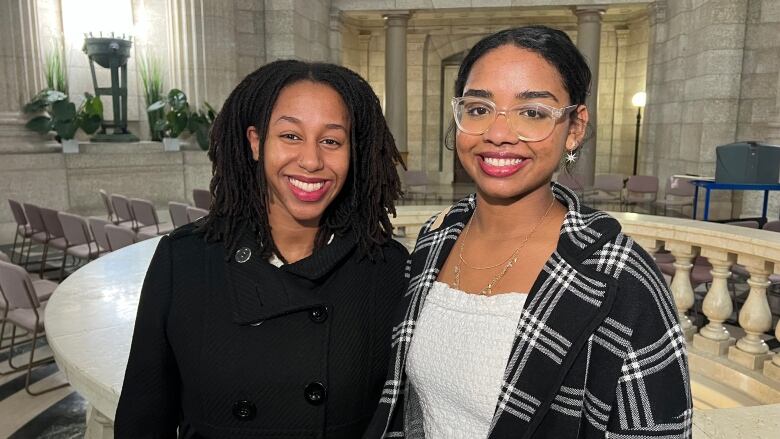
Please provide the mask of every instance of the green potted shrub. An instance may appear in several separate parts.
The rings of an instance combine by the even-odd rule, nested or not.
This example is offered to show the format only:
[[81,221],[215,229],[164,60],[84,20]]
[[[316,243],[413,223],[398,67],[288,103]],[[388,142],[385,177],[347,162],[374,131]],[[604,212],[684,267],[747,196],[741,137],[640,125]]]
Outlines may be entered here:
[[67,95],[59,91],[46,89],[37,94],[32,101],[25,105],[24,109],[25,113],[44,113],[30,119],[25,126],[29,129],[44,134],[54,131],[56,135],[55,139],[61,143],[64,153],[75,153],[79,152],[78,142],[75,138],[76,132],[81,129],[88,134],[92,134],[99,129],[103,118],[103,108],[101,100],[88,93],[84,93],[84,99],[78,107],[70,101]]
[[[163,92],[163,79],[160,58],[146,54],[140,58],[138,65],[144,94],[145,105],[148,107],[153,104],[164,99]],[[153,141],[161,141],[163,137],[161,133],[155,129],[158,120],[164,118],[164,107],[154,111],[147,111],[147,115],[151,139]]]
[[189,120],[188,129],[195,137],[199,146],[203,150],[208,150],[209,146],[209,131],[215,119],[217,111],[207,102],[204,102],[204,108],[192,113]]
[[165,151],[180,151],[180,140],[178,137],[188,128],[191,115],[186,95],[180,90],[176,89],[172,89],[165,98],[154,103],[148,106],[147,112],[156,112],[166,109],[164,117],[156,121],[154,129],[161,133]]

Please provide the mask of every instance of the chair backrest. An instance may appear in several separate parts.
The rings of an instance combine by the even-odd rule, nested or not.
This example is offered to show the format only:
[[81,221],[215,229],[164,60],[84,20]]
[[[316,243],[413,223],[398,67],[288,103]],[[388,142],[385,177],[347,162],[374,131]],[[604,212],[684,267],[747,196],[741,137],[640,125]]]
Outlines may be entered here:
[[90,228],[93,236],[95,240],[99,246],[106,250],[110,250],[110,246],[106,236],[105,225],[112,225],[113,223],[103,218],[93,217],[88,217],[88,223]]
[[9,204],[15,221],[17,225],[22,226],[28,224],[27,218],[26,218],[24,210],[21,204],[17,201],[12,199],[8,199]]
[[196,207],[188,206],[187,209],[187,214],[189,222],[193,222],[204,216],[208,215],[209,211],[204,209],[201,209]]
[[404,172],[403,177],[404,185],[407,187],[425,187],[428,183],[428,179],[426,174],[424,171],[414,170],[408,170]]
[[10,262],[10,260],[9,256],[4,253],[5,252],[0,251],[0,261],[6,262]]
[[174,227],[177,228],[189,223],[190,222],[188,216],[187,211],[188,205],[183,203],[175,202],[169,202],[168,204],[170,216]]
[[132,244],[136,242],[136,236],[134,232],[127,228],[110,224],[104,225],[104,227],[110,250],[115,251]]
[[133,216],[138,223],[145,226],[154,225],[158,225],[159,221],[153,204],[152,202],[144,199],[132,198],[130,202]]
[[695,188],[690,182],[690,180],[682,178],[678,178],[671,176],[667,181],[665,192],[666,195],[669,195],[681,197],[693,197],[695,192]]
[[52,209],[40,207],[39,210],[41,216],[46,230],[50,238],[59,238],[64,236],[64,232],[60,221],[58,215],[58,211]]
[[576,192],[581,192],[584,190],[583,177],[579,175],[575,174],[571,174],[565,171],[562,171],[558,174],[556,182]]
[[134,219],[130,203],[127,197],[119,194],[111,194],[110,196],[111,204],[115,213],[117,217],[120,221],[133,221]]
[[619,174],[599,174],[594,177],[594,183],[593,188],[599,190],[610,192],[618,192],[622,191],[624,184],[624,176]]
[[114,212],[113,209],[108,193],[104,190],[103,189],[99,189],[99,193],[103,202],[105,208],[107,212],[107,216],[110,220],[112,217]]
[[211,195],[209,191],[204,189],[199,189],[195,188],[197,189],[193,189],[193,200],[195,207],[207,210],[210,209],[211,199]]
[[770,221],[766,223],[762,229],[764,230],[768,230],[778,232],[780,232],[780,220],[773,220],[775,221]]
[[38,308],[40,304],[31,281],[29,275],[25,269],[17,265],[6,262],[0,261],[0,290],[5,300],[7,309],[11,310],[20,308],[25,309]]
[[23,203],[25,214],[33,231],[35,232],[46,231],[45,226],[38,206],[28,203]]
[[656,176],[636,175],[631,175],[626,183],[626,188],[629,192],[642,193],[650,193],[657,194],[659,187],[659,181]]
[[66,212],[59,212],[58,214],[68,246],[72,246],[84,244],[88,244],[92,242],[87,221],[79,215]]

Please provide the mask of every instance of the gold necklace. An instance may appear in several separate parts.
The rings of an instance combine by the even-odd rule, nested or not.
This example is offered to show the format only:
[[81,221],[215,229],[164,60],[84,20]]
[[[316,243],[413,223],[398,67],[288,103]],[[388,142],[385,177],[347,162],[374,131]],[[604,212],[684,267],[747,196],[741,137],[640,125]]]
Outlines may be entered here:
[[[554,196],[544,214],[527,235],[521,244],[513,253],[509,260],[506,261],[502,270],[495,276],[492,279],[486,287],[479,292],[480,295],[490,296],[493,292],[493,289],[499,281],[503,278],[506,273],[516,262],[520,251],[527,243],[538,227],[545,220],[551,209],[555,200]],[[471,222],[470,220],[464,231],[464,235],[459,250],[459,260],[454,269],[454,277],[453,288],[458,289],[460,280],[461,267],[461,263],[465,262],[462,256]],[[498,264],[492,267],[478,268],[479,269],[495,268],[502,264]]]

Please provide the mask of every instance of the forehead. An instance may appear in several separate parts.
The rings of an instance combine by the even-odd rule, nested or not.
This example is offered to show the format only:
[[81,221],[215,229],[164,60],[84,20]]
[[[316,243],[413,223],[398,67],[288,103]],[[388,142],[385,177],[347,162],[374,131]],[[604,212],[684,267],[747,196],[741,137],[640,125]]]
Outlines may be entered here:
[[339,119],[347,122],[347,108],[341,95],[331,86],[324,83],[303,80],[286,85],[279,93],[272,109],[272,117],[281,113],[287,115],[295,113],[306,114],[313,118]]
[[537,53],[512,45],[503,45],[486,53],[474,63],[466,81],[464,91],[477,89],[490,92],[496,101],[503,99],[513,98],[520,93],[528,91],[548,91],[557,97],[559,102],[569,102],[569,97],[563,85],[562,77],[555,67]]

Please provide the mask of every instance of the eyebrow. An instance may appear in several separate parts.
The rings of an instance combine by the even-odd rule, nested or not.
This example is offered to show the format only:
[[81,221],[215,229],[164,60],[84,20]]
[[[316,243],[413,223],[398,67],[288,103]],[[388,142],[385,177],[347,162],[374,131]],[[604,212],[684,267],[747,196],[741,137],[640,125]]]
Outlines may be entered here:
[[[544,90],[526,90],[515,95],[515,98],[519,100],[528,100],[542,98],[548,98],[552,99],[556,102],[559,102],[556,96],[551,92]],[[490,91],[479,89],[470,89],[464,92],[463,96],[471,96],[492,99],[494,95]]]
[[[277,123],[281,121],[286,121],[295,124],[301,124],[302,122],[301,120],[295,117],[291,116],[282,116],[275,122]],[[328,129],[339,129],[345,131],[343,132],[348,132],[346,128],[342,125],[337,123],[329,123],[324,126]]]

